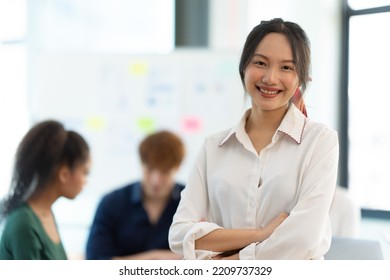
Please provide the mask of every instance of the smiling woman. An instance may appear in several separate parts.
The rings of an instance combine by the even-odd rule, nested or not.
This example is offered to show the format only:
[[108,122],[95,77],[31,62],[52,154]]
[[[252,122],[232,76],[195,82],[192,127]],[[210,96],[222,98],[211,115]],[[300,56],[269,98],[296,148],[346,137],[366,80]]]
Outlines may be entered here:
[[250,32],[244,46],[239,67],[240,77],[246,93],[250,96],[252,106],[246,112],[238,124],[231,129],[207,137],[185,188],[170,230],[170,245],[172,250],[188,259],[322,259],[330,245],[331,234],[329,212],[336,184],[338,161],[338,140],[337,133],[324,125],[313,121],[307,118],[301,92],[303,93],[309,80],[310,58],[310,44],[305,32],[297,24],[279,19],[274,19],[269,21],[263,21]]
[[252,106],[254,110],[268,111],[280,109],[284,111],[299,85],[299,78],[296,71],[291,49],[289,43],[284,35],[277,33],[270,33],[260,42],[253,55],[252,59],[247,66],[245,70],[245,75],[244,82],[246,86],[246,90],[249,94],[252,100]]

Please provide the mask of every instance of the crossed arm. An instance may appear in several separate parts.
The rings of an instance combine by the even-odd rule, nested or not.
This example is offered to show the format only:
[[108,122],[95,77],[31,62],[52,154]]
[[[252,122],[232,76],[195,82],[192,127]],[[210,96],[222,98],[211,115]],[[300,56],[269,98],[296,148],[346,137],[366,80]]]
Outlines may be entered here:
[[261,242],[268,238],[273,232],[289,215],[285,213],[281,213],[268,224],[264,228],[258,229],[217,229],[200,238],[195,241],[195,248],[201,250],[207,250],[217,252],[225,252],[215,258],[216,259],[230,258],[231,259],[238,258],[238,250],[249,245],[249,244],[257,242]]

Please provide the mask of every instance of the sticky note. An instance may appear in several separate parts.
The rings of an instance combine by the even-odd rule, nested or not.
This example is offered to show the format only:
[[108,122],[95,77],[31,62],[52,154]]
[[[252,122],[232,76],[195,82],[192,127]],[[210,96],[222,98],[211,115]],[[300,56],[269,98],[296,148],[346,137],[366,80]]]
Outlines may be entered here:
[[105,118],[97,116],[90,116],[92,117],[88,117],[86,121],[86,125],[88,129],[94,131],[99,132],[104,130],[106,126],[106,122]]
[[149,133],[154,131],[156,126],[155,121],[153,118],[145,117],[141,117],[143,118],[139,118],[137,121],[138,128],[143,132],[145,133]]
[[148,71],[148,67],[147,63],[143,62],[138,62],[130,64],[129,69],[129,71],[131,75],[140,76],[146,76]]
[[199,133],[202,129],[202,121],[199,117],[195,116],[187,116],[183,118],[182,123],[182,128],[185,133]]

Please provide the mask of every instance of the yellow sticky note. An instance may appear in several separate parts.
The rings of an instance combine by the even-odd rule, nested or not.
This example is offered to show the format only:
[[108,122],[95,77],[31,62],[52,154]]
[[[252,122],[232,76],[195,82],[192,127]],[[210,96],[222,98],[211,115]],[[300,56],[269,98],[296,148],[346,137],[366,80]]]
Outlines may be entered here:
[[144,76],[146,75],[148,71],[148,67],[147,63],[143,62],[135,62],[137,63],[132,63],[129,68],[129,71],[131,75],[140,76]]
[[102,131],[105,129],[106,125],[106,120],[102,117],[94,116],[92,117],[88,117],[86,121],[86,124],[87,128],[93,131]]

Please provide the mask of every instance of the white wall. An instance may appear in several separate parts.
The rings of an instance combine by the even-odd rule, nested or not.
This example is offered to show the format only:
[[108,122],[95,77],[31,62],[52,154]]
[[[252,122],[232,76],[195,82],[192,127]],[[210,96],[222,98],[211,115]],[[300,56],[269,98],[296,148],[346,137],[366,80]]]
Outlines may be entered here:
[[24,40],[26,31],[26,0],[2,0],[0,3],[0,127],[1,131],[0,144],[0,199],[7,193],[11,178],[13,160],[16,148],[21,138],[28,128],[27,89],[27,48]]

